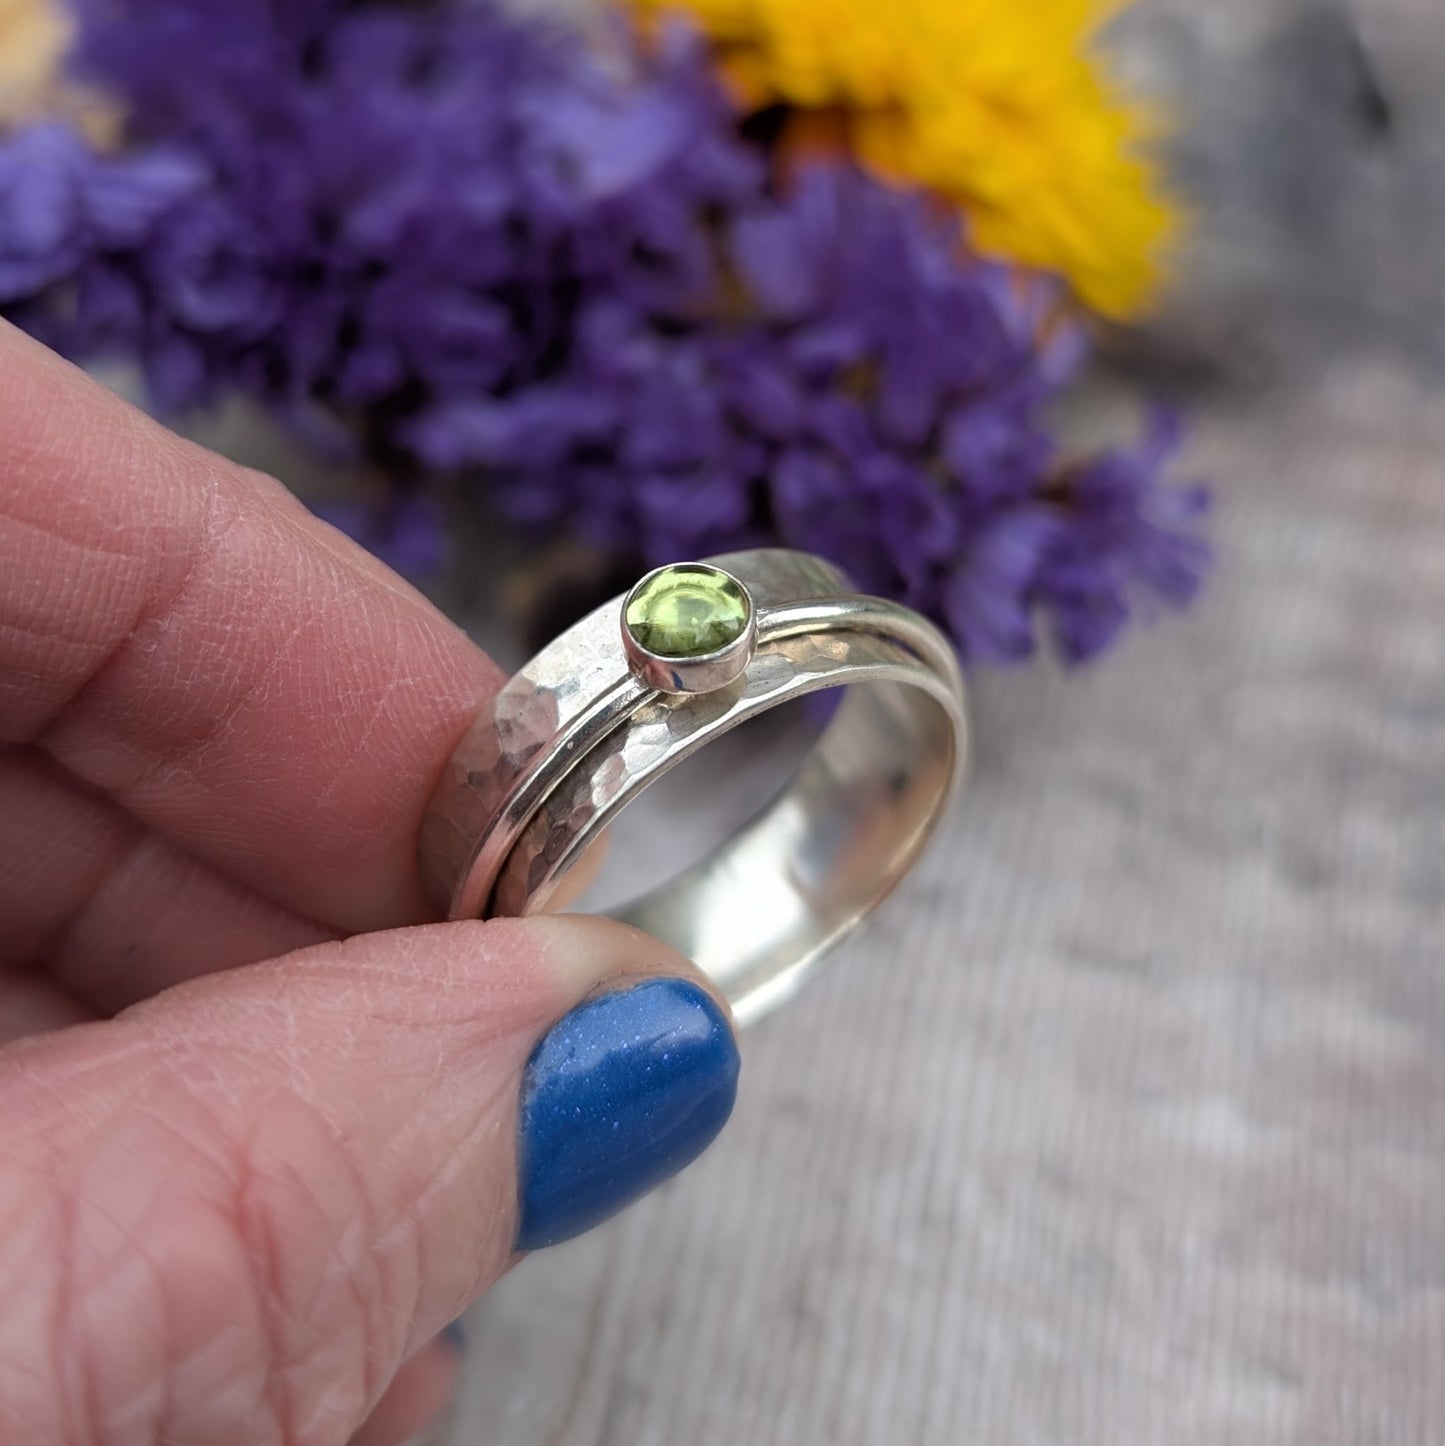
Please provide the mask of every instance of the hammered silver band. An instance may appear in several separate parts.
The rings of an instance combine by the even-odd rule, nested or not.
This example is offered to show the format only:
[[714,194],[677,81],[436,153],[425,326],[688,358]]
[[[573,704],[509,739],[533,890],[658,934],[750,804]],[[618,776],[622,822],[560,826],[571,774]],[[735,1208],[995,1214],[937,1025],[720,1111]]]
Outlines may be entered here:
[[474,723],[449,762],[427,809],[419,842],[422,877],[434,904],[451,919],[532,914],[547,909],[563,876],[618,812],[660,775],[745,720],[809,692],[847,686],[844,699],[790,784],[758,816],[699,863],[613,913],[681,950],[719,983],[741,1024],[757,1017],[790,995],[827,948],[876,905],[911,866],[934,827],[965,767],[967,743],[962,684],[952,647],[932,624],[899,604],[856,594],[836,567],[809,554],[769,548],[705,559],[744,585],[752,604],[746,668],[732,682],[711,691],[668,693],[643,680],[620,627],[623,598],[605,604],[562,634],[515,675]]

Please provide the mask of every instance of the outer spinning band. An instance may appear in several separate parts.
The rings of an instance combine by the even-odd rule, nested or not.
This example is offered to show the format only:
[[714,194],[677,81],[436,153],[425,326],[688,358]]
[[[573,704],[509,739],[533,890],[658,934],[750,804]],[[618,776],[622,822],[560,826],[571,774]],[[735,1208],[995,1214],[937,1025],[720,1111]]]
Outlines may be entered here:
[[545,910],[564,874],[615,815],[660,775],[742,721],[809,692],[855,684],[788,786],[754,819],[701,862],[615,913],[689,955],[721,985],[743,1023],[790,996],[808,967],[882,899],[918,856],[964,768],[967,740],[961,681],[951,645],[929,622],[897,604],[853,593],[842,573],[816,556],[760,549],[660,570],[567,630],[526,665],[480,715],[451,758],[429,805],[420,840],[421,871],[430,895],[450,919],[530,914]]

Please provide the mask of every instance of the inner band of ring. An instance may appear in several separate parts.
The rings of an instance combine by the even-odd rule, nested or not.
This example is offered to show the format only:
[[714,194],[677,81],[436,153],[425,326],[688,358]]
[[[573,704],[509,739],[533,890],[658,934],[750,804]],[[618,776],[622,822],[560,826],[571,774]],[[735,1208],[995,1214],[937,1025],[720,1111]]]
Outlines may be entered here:
[[[548,734],[546,720],[522,720],[534,744],[487,773],[452,770],[451,801],[460,786],[491,798],[489,826],[466,839],[423,839],[423,859],[450,858],[442,885],[451,918],[538,912],[546,907],[560,878],[610,820],[655,778],[744,720],[810,691],[855,684],[792,782],[759,816],[702,862],[618,911],[618,915],[679,948],[713,976],[729,996],[740,1019],[754,1017],[791,992],[812,960],[874,905],[906,871],[941,812],[963,760],[965,737],[956,665],[950,648],[932,626],[897,604],[841,593],[846,584],[832,568],[798,554],[762,553],[713,559],[748,582],[749,561],[777,591],[775,573],[814,568],[813,584],[836,595],[773,601],[759,608],[759,647],[743,681],[718,693],[673,700],[639,683],[619,667],[593,669],[608,680]],[[461,761],[480,749],[509,724],[505,716],[480,719],[478,738],[457,751]],[[427,825],[446,827],[447,811],[433,808]]]
[[[932,673],[897,645],[863,634],[833,640],[846,660],[849,693],[790,784],[757,818],[689,871],[674,877],[615,913],[690,957],[722,987],[742,1023],[767,1011],[795,990],[808,967],[880,900],[907,871],[948,798],[955,765],[953,722]],[[845,680],[795,674],[749,706],[698,730],[652,764],[618,771],[608,765],[629,747],[624,735],[615,735],[617,752],[569,776],[525,830],[499,881],[495,912],[511,915],[541,911],[560,877],[607,823],[655,778],[748,717],[796,696]],[[644,740],[633,751],[648,753]]]

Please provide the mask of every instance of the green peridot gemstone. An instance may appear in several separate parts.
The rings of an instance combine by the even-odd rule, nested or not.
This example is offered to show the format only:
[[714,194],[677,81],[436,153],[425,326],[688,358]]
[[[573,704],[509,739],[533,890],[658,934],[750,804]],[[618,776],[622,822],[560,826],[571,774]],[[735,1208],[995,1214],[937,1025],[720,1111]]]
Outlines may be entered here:
[[742,636],[749,624],[749,599],[740,584],[721,570],[702,564],[682,564],[662,569],[641,584],[628,599],[623,617],[633,639],[646,651],[665,658],[697,658],[722,650]]

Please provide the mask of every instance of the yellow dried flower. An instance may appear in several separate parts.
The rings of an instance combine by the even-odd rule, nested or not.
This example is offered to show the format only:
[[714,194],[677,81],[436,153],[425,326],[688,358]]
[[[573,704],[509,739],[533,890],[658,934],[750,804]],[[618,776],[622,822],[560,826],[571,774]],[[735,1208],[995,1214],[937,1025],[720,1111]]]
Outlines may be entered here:
[[51,0],[0,0],[0,124],[26,119],[47,108],[71,33],[70,21],[59,4]]
[[691,17],[716,45],[724,73],[748,108],[784,103],[794,112],[789,139],[794,146],[841,145],[883,175],[925,186],[960,203],[967,213],[974,243],[981,251],[1065,275],[1082,301],[1108,316],[1126,316],[1145,305],[1159,278],[1162,253],[1177,222],[1139,148],[1150,126],[1141,110],[1126,103],[1089,49],[1093,36],[1122,0],[631,0],[646,20],[676,10]]

